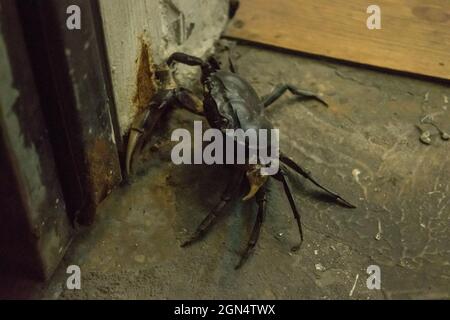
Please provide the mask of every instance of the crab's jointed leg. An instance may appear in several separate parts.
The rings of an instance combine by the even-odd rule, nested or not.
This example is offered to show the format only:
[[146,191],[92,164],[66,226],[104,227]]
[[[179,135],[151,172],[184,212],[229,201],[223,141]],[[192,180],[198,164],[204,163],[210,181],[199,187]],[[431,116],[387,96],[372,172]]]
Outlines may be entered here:
[[221,214],[225,206],[231,199],[234,193],[238,190],[242,180],[243,176],[243,172],[235,168],[234,171],[226,188],[221,197],[220,201],[203,220],[189,240],[188,240],[181,245],[183,247],[187,246],[202,238],[214,223]]
[[293,251],[297,251],[300,247],[300,246],[303,242],[303,231],[301,222],[301,218],[296,206],[295,201],[293,196],[287,179],[286,172],[285,172],[283,167],[281,167],[280,170],[277,175],[274,176],[274,178],[282,182],[284,190],[290,204],[292,212],[297,223],[297,225],[300,237],[300,244],[292,248]]
[[251,236],[246,248],[242,255],[238,264],[235,268],[236,270],[240,268],[246,262],[248,258],[254,250],[256,245],[259,238],[260,232],[264,219],[266,211],[267,205],[266,191],[263,186],[256,195],[256,201],[258,205],[258,210],[256,220],[252,232]]
[[350,208],[355,208],[357,207],[352,204],[344,199],[338,194],[326,188],[321,185],[313,178],[309,172],[308,172],[295,162],[294,161],[283,154],[280,154],[280,161],[301,175],[305,178],[309,180],[318,187],[320,188],[329,194],[332,198],[341,202],[346,206]]
[[288,84],[282,84],[277,86],[276,86],[274,90],[267,96],[262,99],[265,107],[269,106],[281,97],[285,92],[289,90],[291,93],[299,97],[314,99],[322,103],[326,106],[329,104],[325,101],[318,95],[312,92],[305,90],[297,88],[295,86]]

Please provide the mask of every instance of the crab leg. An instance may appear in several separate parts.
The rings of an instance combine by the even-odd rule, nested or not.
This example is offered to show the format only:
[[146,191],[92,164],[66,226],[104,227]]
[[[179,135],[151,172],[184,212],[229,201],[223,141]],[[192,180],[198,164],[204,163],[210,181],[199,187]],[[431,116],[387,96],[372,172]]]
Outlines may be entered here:
[[256,201],[258,205],[258,210],[256,220],[251,234],[250,239],[244,252],[242,255],[240,260],[238,264],[235,268],[236,270],[240,268],[247,260],[250,255],[254,250],[256,245],[259,238],[260,232],[264,219],[266,211],[267,206],[266,205],[267,201],[266,194],[266,190],[263,188],[261,188],[256,195]]
[[233,195],[240,185],[243,177],[243,173],[239,170],[235,170],[226,188],[221,197],[220,201],[203,220],[189,240],[185,241],[180,247],[185,247],[190,245],[204,236],[205,234],[214,223],[223,211],[223,209],[225,206],[231,199]]
[[301,222],[301,218],[298,210],[297,209],[294,198],[290,189],[290,187],[287,179],[286,174],[283,169],[280,168],[280,170],[276,176],[273,177],[282,182],[284,190],[289,202],[292,212],[297,223],[297,225],[300,237],[300,244],[292,248],[292,251],[297,251],[300,247],[300,246],[303,242],[303,231]]
[[263,102],[265,107],[269,106],[281,97],[285,92],[289,90],[291,93],[297,96],[307,98],[314,99],[322,103],[326,106],[328,106],[328,103],[316,94],[312,92],[305,90],[297,88],[295,86],[288,84],[281,84],[283,85],[278,85],[269,95],[263,98]]
[[309,180],[318,187],[325,191],[326,192],[332,197],[336,200],[340,201],[345,205],[350,208],[356,208],[356,206],[355,206],[341,197],[341,196],[334,192],[324,187],[317,182],[312,176],[310,176],[312,175],[302,168],[296,163],[293,160],[282,154],[280,154],[280,161],[282,162],[305,178]]

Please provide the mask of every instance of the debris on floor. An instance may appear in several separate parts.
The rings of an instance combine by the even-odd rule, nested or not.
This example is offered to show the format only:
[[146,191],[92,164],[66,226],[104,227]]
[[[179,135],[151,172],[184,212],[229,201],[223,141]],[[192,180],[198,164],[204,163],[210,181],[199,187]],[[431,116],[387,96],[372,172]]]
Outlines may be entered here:
[[[385,298],[450,298],[450,269],[441,267],[450,263],[448,220],[450,216],[450,154],[447,147],[430,145],[432,152],[425,152],[414,125],[425,96],[416,92],[428,92],[428,105],[442,105],[442,96],[450,96],[449,86],[431,82],[244,45],[237,45],[233,50],[234,62],[242,75],[251,80],[260,96],[270,92],[275,83],[284,82],[321,91],[330,103],[330,108],[323,108],[315,101],[300,101],[288,95],[268,109],[267,115],[280,131],[281,146],[287,154],[309,169],[316,178],[350,199],[359,200],[357,209],[349,211],[330,201],[310,183],[301,178],[292,177],[291,182],[304,224],[304,245],[296,252],[290,252],[298,236],[292,216],[281,187],[273,182],[270,186],[268,211],[256,252],[237,273],[234,269],[238,253],[247,240],[255,218],[253,205],[236,199],[226,210],[226,218],[220,220],[204,240],[186,249],[179,248],[188,230],[194,230],[218,199],[229,171],[221,166],[174,166],[170,160],[170,135],[174,128],[191,128],[193,120],[203,119],[182,110],[175,110],[168,119],[164,129],[157,132],[162,143],[158,150],[147,149],[135,165],[136,174],[132,183],[114,191],[100,207],[97,222],[75,240],[49,287],[40,294],[44,297],[71,299],[81,298],[262,299],[274,297],[281,299],[328,298],[380,299]],[[64,289],[66,267],[73,264],[81,266],[83,290],[72,291]],[[365,288],[365,269],[371,265],[378,265],[382,273],[381,291]],[[223,52],[224,61],[229,55]]]

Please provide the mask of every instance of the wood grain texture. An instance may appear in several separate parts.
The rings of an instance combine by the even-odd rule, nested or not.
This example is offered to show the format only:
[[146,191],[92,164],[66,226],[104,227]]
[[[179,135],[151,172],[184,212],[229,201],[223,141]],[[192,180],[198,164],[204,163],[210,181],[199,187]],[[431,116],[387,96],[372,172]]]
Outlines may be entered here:
[[[396,70],[408,72],[450,80],[450,0],[430,0],[425,2],[417,0],[379,0],[375,1],[353,0],[342,1],[322,0],[241,0],[241,6],[234,20],[226,32],[226,36],[324,56]],[[365,24],[369,15],[366,11],[368,6],[375,3],[381,8],[381,30],[369,30]]]

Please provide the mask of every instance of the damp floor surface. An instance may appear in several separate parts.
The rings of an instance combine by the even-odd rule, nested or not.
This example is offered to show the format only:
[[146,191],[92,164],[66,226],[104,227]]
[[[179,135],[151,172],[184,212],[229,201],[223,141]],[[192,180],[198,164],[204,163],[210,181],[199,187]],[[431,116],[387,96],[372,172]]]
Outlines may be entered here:
[[[450,298],[450,154],[450,141],[443,141],[432,128],[432,145],[424,145],[419,140],[420,133],[416,125],[423,116],[430,114],[445,130],[450,131],[450,89],[448,85],[397,75],[239,44],[234,50],[235,62],[240,74],[247,78],[261,95],[269,93],[275,84],[287,82],[302,88],[320,92],[330,104],[329,109],[314,101],[300,101],[288,93],[267,110],[267,115],[280,130],[281,149],[309,170],[322,183],[357,205],[357,209],[348,209],[331,202],[313,185],[291,172],[290,179],[302,217],[305,239],[300,251],[293,253],[289,249],[298,242],[298,231],[281,185],[275,180],[269,182],[268,209],[256,251],[240,270],[234,271],[240,253],[247,243],[256,214],[256,206],[253,202],[245,203],[240,200],[246,190],[242,190],[226,209],[226,213],[203,240],[187,248],[180,247],[219,199],[230,171],[224,166],[189,165],[175,166],[170,160],[170,132],[177,127],[193,128],[193,120],[202,119],[183,110],[175,111],[158,131],[150,146],[140,156],[130,183],[115,190],[100,207],[95,223],[77,236],[48,287],[38,293],[39,297],[53,299],[162,299],[323,299]],[[77,264],[81,269],[82,289],[73,291],[66,289],[66,267]],[[381,290],[367,288],[367,268],[372,265],[379,266],[381,273]]]

